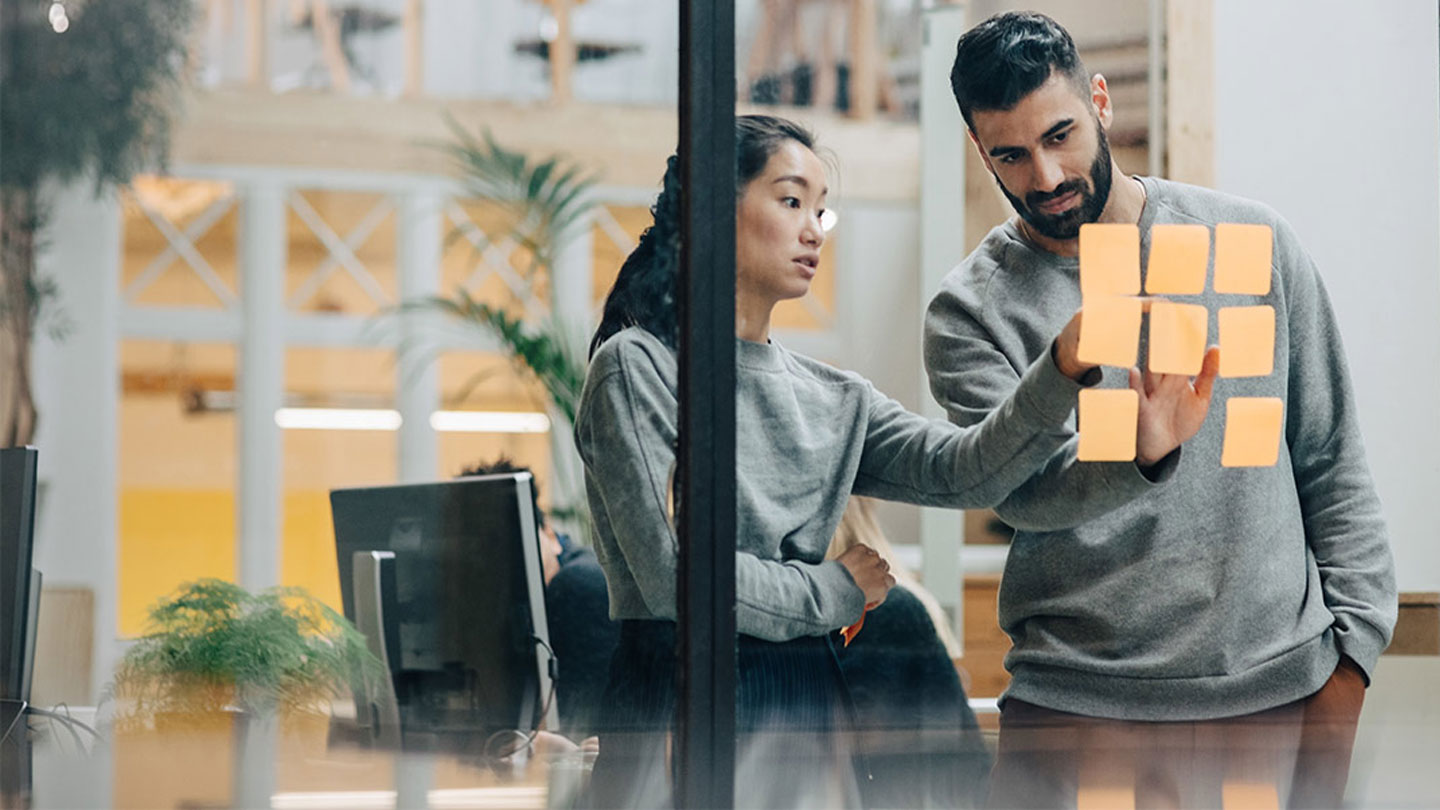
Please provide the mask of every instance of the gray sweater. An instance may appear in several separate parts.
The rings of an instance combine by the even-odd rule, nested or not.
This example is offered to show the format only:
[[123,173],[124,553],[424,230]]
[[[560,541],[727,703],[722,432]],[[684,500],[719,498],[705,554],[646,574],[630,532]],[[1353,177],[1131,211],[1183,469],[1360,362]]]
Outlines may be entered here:
[[[736,340],[737,626],[740,633],[773,641],[823,634],[857,621],[863,612],[864,596],[840,563],[823,559],[850,492],[919,504],[971,508],[997,504],[1069,439],[1066,424],[1081,386],[1060,373],[1046,350],[1016,378],[1013,394],[976,428],[964,429],[909,413],[861,377],[791,353],[780,346]],[[607,577],[613,619],[675,619],[677,542],[668,514],[677,436],[676,355],[648,332],[632,326],[605,342],[592,358],[574,431],[585,468],[587,494],[596,528],[596,550]]]
[[[1143,260],[1148,255],[1150,226],[1159,223],[1263,223],[1275,229],[1271,293],[1262,297],[1207,293],[1173,299],[1210,309],[1210,341],[1217,342],[1216,314],[1221,306],[1269,304],[1276,310],[1275,367],[1270,377],[1219,379],[1207,422],[1187,447],[1172,482],[1134,500],[1116,499],[1113,488],[1136,477],[1135,464],[1075,462],[1075,442],[1067,443],[1038,474],[997,506],[999,515],[1018,529],[1004,572],[999,601],[1000,623],[1015,643],[1005,662],[1014,677],[1006,696],[1060,710],[1095,716],[1143,720],[1203,719],[1258,711],[1304,697],[1322,686],[1344,652],[1369,673],[1389,639],[1398,607],[1393,565],[1381,510],[1367,467],[1338,330],[1322,281],[1287,222],[1263,205],[1191,186],[1142,177],[1148,198],[1140,220]],[[1022,370],[1047,351],[1050,339],[1079,304],[1078,261],[1042,251],[1022,239],[1012,222],[993,229],[976,251],[946,277],[925,318],[925,360],[933,393],[957,425],[977,424],[1011,394]],[[1219,464],[1228,397],[1279,397],[1285,402],[1284,445],[1274,468],[1223,468]],[[1124,387],[1124,370],[1106,369],[1105,387]]]

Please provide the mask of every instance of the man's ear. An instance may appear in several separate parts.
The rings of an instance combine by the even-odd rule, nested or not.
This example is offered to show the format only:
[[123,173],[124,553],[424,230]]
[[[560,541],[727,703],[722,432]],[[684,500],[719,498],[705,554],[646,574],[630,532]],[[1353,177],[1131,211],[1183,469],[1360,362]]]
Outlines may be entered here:
[[1106,80],[1102,74],[1097,73],[1090,79],[1090,98],[1098,119],[1103,129],[1108,132],[1113,121],[1114,112]]
[[967,127],[967,134],[969,139],[986,168],[993,174],[994,170],[989,157],[973,130]]

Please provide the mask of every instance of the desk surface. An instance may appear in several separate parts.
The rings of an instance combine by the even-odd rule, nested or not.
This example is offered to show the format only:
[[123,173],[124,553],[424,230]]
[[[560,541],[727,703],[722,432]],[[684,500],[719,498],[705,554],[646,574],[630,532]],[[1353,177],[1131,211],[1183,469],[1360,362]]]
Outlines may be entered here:
[[1440,808],[1440,759],[1440,656],[1382,656],[1367,694],[1358,729],[1346,799],[1347,806],[1361,808]]
[[[277,765],[259,778],[272,807],[396,807],[396,790],[402,794],[401,806],[425,806],[424,795],[434,807],[546,807],[551,789],[566,789],[578,774],[578,760],[537,761],[521,778],[507,778],[477,764],[452,757],[435,759],[398,758],[387,754],[346,749],[326,749],[323,733],[280,734],[270,758]],[[62,731],[43,735],[34,753],[34,808],[120,807],[227,807],[237,790],[233,733],[227,727],[156,734],[116,734],[112,744],[81,755],[72,739]],[[1360,719],[1345,806],[1357,808],[1440,808],[1440,772],[1435,753],[1440,750],[1440,657],[1385,656],[1380,661]]]

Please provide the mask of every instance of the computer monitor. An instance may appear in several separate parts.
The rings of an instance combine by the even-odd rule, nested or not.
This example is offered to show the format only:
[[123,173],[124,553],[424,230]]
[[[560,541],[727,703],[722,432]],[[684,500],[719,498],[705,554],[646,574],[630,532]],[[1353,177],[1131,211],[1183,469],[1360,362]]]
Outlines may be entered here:
[[36,491],[37,451],[30,447],[0,449],[0,806],[28,806],[32,781],[32,761],[25,717],[29,700],[39,602],[40,576],[33,568],[33,537]]
[[[526,472],[453,479],[436,483],[333,490],[330,495],[345,616],[384,640],[371,639],[373,648],[386,650],[398,709],[401,745],[408,750],[484,750],[494,734],[508,730],[527,732],[542,723],[554,729],[556,721],[539,543],[531,498],[532,477]],[[383,615],[358,615],[355,580],[357,552],[366,582],[381,582],[370,563],[392,567],[374,593],[363,593],[357,603],[366,610],[379,609]]]
[[0,449],[0,702],[23,705],[28,702],[31,672],[33,667],[33,646],[38,597],[31,587],[36,578],[32,566],[37,463],[38,452],[30,447]]

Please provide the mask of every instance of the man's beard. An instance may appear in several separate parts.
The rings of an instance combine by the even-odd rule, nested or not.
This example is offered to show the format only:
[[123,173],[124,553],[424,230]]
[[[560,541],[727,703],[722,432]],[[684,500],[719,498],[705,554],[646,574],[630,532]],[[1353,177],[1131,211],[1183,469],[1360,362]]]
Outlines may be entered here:
[[[1051,192],[1032,192],[1022,201],[1011,193],[996,177],[1002,191],[1013,207],[1026,223],[1038,233],[1048,238],[1059,240],[1069,240],[1078,237],[1080,226],[1098,220],[1108,200],[1112,182],[1112,163],[1106,135],[1097,122],[1098,146],[1097,155],[1091,166],[1088,191],[1084,179],[1080,178],[1065,181]],[[1058,214],[1049,215],[1038,212],[1038,206],[1072,192],[1080,192],[1080,204]]]

